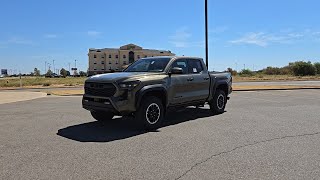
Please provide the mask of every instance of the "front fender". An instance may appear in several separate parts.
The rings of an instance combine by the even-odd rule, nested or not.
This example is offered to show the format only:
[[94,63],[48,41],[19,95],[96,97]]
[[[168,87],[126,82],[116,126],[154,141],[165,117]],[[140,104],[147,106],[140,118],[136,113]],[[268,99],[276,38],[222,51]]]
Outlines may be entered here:
[[142,100],[142,98],[145,94],[153,92],[159,92],[159,91],[164,93],[165,95],[165,106],[167,107],[168,100],[167,89],[164,85],[160,84],[156,84],[152,85],[149,85],[145,86],[137,92],[135,97],[136,101],[136,104],[135,105],[137,110]]

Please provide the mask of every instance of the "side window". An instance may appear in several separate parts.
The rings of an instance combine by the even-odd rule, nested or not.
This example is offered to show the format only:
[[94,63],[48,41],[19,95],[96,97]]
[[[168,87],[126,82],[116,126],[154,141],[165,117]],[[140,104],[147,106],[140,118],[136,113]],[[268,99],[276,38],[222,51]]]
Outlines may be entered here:
[[171,69],[175,67],[182,68],[183,70],[183,74],[187,74],[188,72],[188,68],[187,61],[183,59],[178,59],[180,60],[176,60],[171,66]]
[[197,74],[202,72],[203,71],[203,67],[201,62],[199,61],[201,60],[191,59],[189,60],[188,61],[189,68],[188,70],[190,74]]

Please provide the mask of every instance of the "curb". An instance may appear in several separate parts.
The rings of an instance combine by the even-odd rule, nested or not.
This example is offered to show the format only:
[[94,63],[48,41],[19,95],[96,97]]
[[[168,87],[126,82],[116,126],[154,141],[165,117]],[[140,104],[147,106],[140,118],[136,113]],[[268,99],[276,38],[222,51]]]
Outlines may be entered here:
[[237,90],[233,89],[234,92],[249,91],[270,91],[275,90],[279,91],[284,90],[306,90],[304,89],[309,90],[316,90],[320,89],[320,87],[315,88],[317,87],[310,88],[306,87],[308,88],[279,88],[267,89],[269,88],[263,89],[239,89]]

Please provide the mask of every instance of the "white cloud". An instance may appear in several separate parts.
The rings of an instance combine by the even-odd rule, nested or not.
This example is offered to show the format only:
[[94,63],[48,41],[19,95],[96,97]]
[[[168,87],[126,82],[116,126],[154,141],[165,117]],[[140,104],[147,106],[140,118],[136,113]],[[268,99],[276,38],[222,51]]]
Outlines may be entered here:
[[249,33],[238,39],[230,41],[230,43],[235,44],[251,44],[260,46],[264,47],[268,45],[268,41],[267,40],[264,33],[260,32],[258,33]]
[[53,39],[58,37],[58,35],[54,34],[45,34],[44,37],[49,39]]
[[291,43],[296,40],[301,39],[305,35],[301,33],[277,34],[272,34],[263,32],[259,32],[255,33],[251,32],[246,34],[240,38],[235,40],[229,41],[230,43],[235,44],[244,44],[255,45],[263,47],[265,47],[271,44],[287,44]]
[[290,28],[288,29],[282,30],[277,33],[257,32],[246,33],[246,34],[239,38],[228,42],[232,44],[237,44],[241,45],[242,44],[255,45],[263,47],[265,47],[272,44],[290,44],[300,42],[302,41],[317,42],[320,40],[320,31],[318,31],[310,29],[306,29],[302,31],[294,31],[294,30]]
[[183,27],[176,30],[175,34],[169,37],[169,43],[173,44],[175,47],[180,48],[197,47],[202,47],[204,46],[204,42],[202,41],[196,41],[194,42],[190,40],[192,36],[192,34],[188,32],[188,28],[187,27]]
[[89,31],[87,32],[88,36],[96,37],[102,34],[101,32],[95,31]]
[[8,45],[9,44],[13,44],[28,45],[33,45],[34,43],[33,41],[24,39],[25,38],[13,37],[7,40]]

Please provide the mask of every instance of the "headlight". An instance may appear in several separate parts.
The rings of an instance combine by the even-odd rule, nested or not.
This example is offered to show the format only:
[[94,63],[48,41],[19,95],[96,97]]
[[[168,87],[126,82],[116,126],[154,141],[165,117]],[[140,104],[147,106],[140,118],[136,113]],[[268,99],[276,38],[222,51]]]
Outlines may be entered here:
[[132,81],[128,82],[122,82],[118,83],[119,87],[122,89],[127,89],[132,90],[133,89],[140,84],[140,81]]

